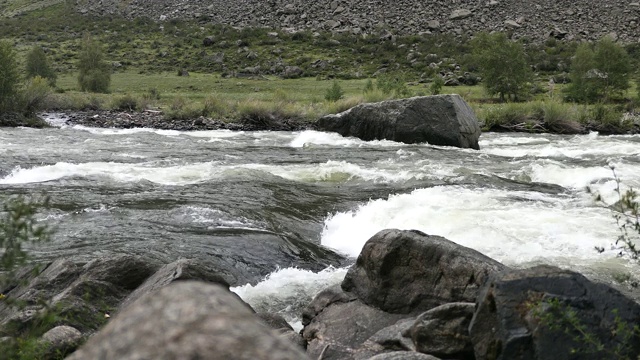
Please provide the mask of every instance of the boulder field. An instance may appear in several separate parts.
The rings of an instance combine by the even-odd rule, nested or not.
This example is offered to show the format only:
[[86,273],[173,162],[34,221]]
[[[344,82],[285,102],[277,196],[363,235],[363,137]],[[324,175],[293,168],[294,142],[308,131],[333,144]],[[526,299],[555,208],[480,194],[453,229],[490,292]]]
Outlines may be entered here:
[[627,43],[637,42],[640,38],[638,15],[640,11],[640,2],[633,0],[609,0],[605,1],[577,0],[573,1],[565,0],[432,0],[428,1],[408,0],[387,1],[379,0],[320,0],[311,2],[303,0],[239,0],[217,1],[169,0],[132,0],[125,2],[114,0],[89,0],[75,2],[77,10],[82,13],[101,16],[120,15],[131,18],[146,17],[160,22],[175,19],[197,19],[201,21],[240,27],[265,27],[277,29],[343,32],[358,35],[369,34],[385,39],[391,38],[393,34],[411,35],[416,34],[442,33],[457,36],[472,36],[479,31],[506,31],[518,37],[525,37],[540,43],[550,37],[571,40],[596,40],[603,36],[608,35]]
[[[512,269],[476,251],[456,244],[444,238],[415,231],[388,229],[378,233],[369,240],[341,283],[321,291],[308,305],[302,315],[304,329],[298,334],[277,314],[258,314],[228,289],[225,279],[214,271],[215,266],[191,260],[181,260],[156,268],[135,257],[123,255],[86,264],[80,268],[69,261],[57,260],[34,277],[28,268],[21,273],[24,278],[33,278],[2,291],[7,297],[26,301],[38,298],[40,303],[57,304],[63,315],[39,341],[53,349],[50,354],[70,353],[68,359],[354,359],[496,360],[527,359],[636,359],[640,353],[640,304],[607,285],[593,282],[578,273],[549,266],[539,266],[527,269]],[[18,310],[0,303],[0,327],[4,341],[13,341],[7,330],[27,326],[42,310],[31,304]]]

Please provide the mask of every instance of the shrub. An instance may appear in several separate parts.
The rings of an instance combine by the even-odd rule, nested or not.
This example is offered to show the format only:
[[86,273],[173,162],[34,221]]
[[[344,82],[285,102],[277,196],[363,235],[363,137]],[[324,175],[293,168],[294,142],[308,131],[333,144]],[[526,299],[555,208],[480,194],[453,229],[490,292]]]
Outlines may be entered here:
[[209,116],[219,118],[227,115],[229,111],[229,105],[225,101],[214,95],[211,95],[204,99],[203,108],[203,116]]
[[133,96],[129,94],[125,94],[115,100],[112,107],[116,110],[123,111],[133,111],[139,108],[138,100]]
[[351,108],[364,102],[363,97],[357,96],[353,96],[355,97],[350,97],[339,100],[328,105],[326,111],[333,114],[342,112],[347,110]]
[[491,34],[481,33],[476,36],[472,42],[474,58],[480,69],[481,76],[483,77],[483,84],[490,96],[498,95],[502,102],[508,99],[517,100],[527,95],[528,84],[532,78],[532,72],[527,63],[524,50],[521,44],[509,40],[504,33],[497,33]]
[[375,89],[375,90],[364,93],[363,98],[364,96],[364,101],[369,102],[378,102],[391,99],[391,95],[383,93],[381,90]]
[[17,94],[18,95],[20,78],[18,72],[15,52],[12,45],[9,43],[4,41],[0,41],[0,112],[11,111],[14,107],[14,101]]
[[372,79],[369,78],[366,83],[363,89],[363,93],[366,94],[374,91],[374,85]]
[[616,43],[609,37],[605,37],[592,46],[586,43],[580,45],[577,49],[571,65],[570,77],[571,81],[566,91],[569,99],[580,103],[591,103],[599,101],[608,101],[615,97],[619,96],[630,87],[629,76],[631,69],[631,61],[625,49]]
[[89,35],[85,35],[82,41],[81,49],[79,55],[78,67],[79,71],[78,83],[82,91],[108,93],[111,77],[109,65],[103,60],[103,56],[100,44],[94,41]]
[[27,260],[27,254],[23,247],[26,244],[42,242],[49,239],[50,233],[46,226],[38,225],[35,219],[36,214],[39,208],[48,205],[48,198],[41,201],[28,201],[22,198],[15,198],[7,201],[2,205],[2,217],[0,220],[0,249],[2,253],[0,259],[0,288],[3,288],[10,279],[16,267],[24,264]]
[[441,93],[442,88],[444,85],[444,79],[439,75],[435,75],[429,88],[429,89],[432,95],[437,95]]
[[47,80],[50,86],[55,86],[57,76],[50,66],[47,58],[42,48],[38,46],[34,46],[27,55],[26,60],[26,72],[27,78],[33,78],[37,76],[41,77]]
[[403,97],[407,97],[411,96],[411,92],[408,88],[406,84],[405,76],[402,74],[397,74],[385,73],[380,75],[379,75],[376,81],[376,87],[384,93],[384,94],[391,95],[397,98]]
[[334,102],[340,99],[344,96],[344,92],[339,84],[337,80],[334,80],[331,87],[327,89],[327,90],[325,94],[325,98],[327,101]]
[[27,115],[32,114],[44,108],[48,97],[51,93],[51,89],[48,80],[39,76],[35,76],[27,81],[23,91],[20,94],[20,102],[19,100],[21,110]]

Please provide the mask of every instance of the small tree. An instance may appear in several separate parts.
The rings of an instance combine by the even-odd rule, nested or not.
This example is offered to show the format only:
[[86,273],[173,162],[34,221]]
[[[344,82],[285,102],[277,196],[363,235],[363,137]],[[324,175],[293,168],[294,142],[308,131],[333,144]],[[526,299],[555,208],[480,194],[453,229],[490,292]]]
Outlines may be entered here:
[[509,99],[517,100],[527,94],[527,87],[532,78],[532,72],[527,63],[525,53],[521,43],[510,41],[504,33],[496,33],[492,34],[480,33],[474,39],[472,43],[474,57],[483,78],[483,83],[489,95],[498,95],[502,101]]
[[26,72],[27,78],[34,78],[38,76],[47,80],[50,86],[55,86],[56,79],[56,75],[50,66],[47,58],[42,48],[38,46],[34,46],[27,55],[26,62]]
[[339,84],[337,80],[333,80],[332,87],[328,88],[325,94],[325,99],[328,101],[334,102],[342,98],[344,94],[344,92]]
[[4,41],[0,41],[0,112],[12,111],[14,102],[19,90],[20,77],[18,71],[15,52],[12,45],[9,43]]
[[103,56],[100,44],[94,41],[89,35],[85,35],[82,41],[78,64],[79,72],[78,82],[82,91],[96,92],[100,92],[104,93],[108,92],[111,79],[109,65],[103,60]]
[[619,96],[630,87],[629,76],[631,69],[631,61],[625,49],[616,43],[609,37],[605,37],[593,45],[585,43],[578,47],[572,62],[570,75],[571,83],[567,88],[568,99],[584,103],[591,103],[599,101],[607,101],[614,97]]

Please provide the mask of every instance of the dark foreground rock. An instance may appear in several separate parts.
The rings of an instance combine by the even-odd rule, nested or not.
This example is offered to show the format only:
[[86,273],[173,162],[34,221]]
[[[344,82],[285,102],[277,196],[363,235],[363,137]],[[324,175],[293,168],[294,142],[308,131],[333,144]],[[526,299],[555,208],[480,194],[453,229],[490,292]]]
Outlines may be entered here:
[[524,359],[556,360],[573,359],[636,359],[640,354],[640,333],[632,329],[640,322],[640,305],[607,285],[594,283],[577,273],[548,266],[541,266],[523,270],[512,270],[494,276],[485,286],[478,299],[478,307],[470,327],[470,333],[477,360]]
[[307,358],[302,350],[295,345],[278,336],[258,319],[250,308],[226,289],[218,285],[187,281],[182,281],[167,286],[154,293],[143,296],[120,313],[82,347],[67,359],[73,360],[142,359],[284,359],[298,360]]
[[474,250],[459,245],[439,236],[431,236],[418,231],[404,231],[391,229],[381,231],[368,240],[354,265],[348,272],[342,284],[343,289],[354,294],[365,303],[391,313],[413,313],[425,311],[449,302],[474,302],[480,288],[492,273],[503,270],[505,266],[490,258]]
[[303,313],[303,336],[308,343],[307,351],[311,358],[336,359],[365,359],[391,351],[422,351],[436,356],[443,355],[447,358],[472,359],[473,348],[469,340],[467,329],[479,289],[492,274],[506,269],[503,265],[471,249],[463,247],[438,236],[430,236],[417,231],[383,230],[371,238],[365,245],[355,265],[350,269],[341,285],[329,288],[318,294]]
[[479,149],[478,139],[481,133],[478,121],[473,111],[465,101],[458,95],[437,95],[370,103],[358,105],[342,113],[324,116],[315,123],[319,130],[336,132],[344,136],[353,136],[367,141],[384,139],[406,143],[428,143],[433,145],[456,146],[454,147]]
[[640,320],[640,305],[607,285],[595,283],[574,272],[547,266],[515,271],[481,254],[440,237],[427,235],[417,231],[383,230],[371,238],[365,245],[355,265],[350,269],[341,286],[330,287],[319,293],[303,313],[303,336],[308,343],[307,352],[311,358],[334,359],[415,359],[494,360],[608,359],[621,358],[636,359],[640,353],[640,332],[634,329]]

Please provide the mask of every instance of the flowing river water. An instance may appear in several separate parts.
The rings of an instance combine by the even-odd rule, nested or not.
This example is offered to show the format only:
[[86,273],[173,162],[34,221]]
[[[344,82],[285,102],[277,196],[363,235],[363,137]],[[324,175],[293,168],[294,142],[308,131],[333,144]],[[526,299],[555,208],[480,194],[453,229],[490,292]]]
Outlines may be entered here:
[[[484,133],[480,138],[481,151],[426,145],[409,145],[386,141],[369,142],[316,131],[292,132],[169,131],[149,129],[104,129],[64,125],[59,115],[48,118],[58,127],[45,129],[0,128],[0,201],[15,195],[49,195],[52,204],[39,217],[57,230],[51,242],[30,249],[36,259],[47,260],[62,256],[96,257],[109,252],[129,252],[165,261],[182,257],[205,256],[220,237],[250,237],[256,246],[276,236],[299,242],[317,243],[354,259],[368,238],[384,228],[416,229],[446,238],[479,251],[510,266],[521,267],[544,263],[580,271],[591,277],[609,281],[622,278],[640,279],[638,266],[621,256],[613,244],[619,232],[611,211],[595,200],[593,192],[599,193],[609,205],[617,200],[616,185],[610,166],[614,166],[624,186],[640,187],[640,136],[617,136]],[[259,310],[279,312],[299,327],[299,309],[324,287],[341,282],[347,269],[339,266],[314,271],[270,265],[276,271],[247,284],[237,281],[232,289]],[[599,254],[594,247],[603,247],[605,251]]]

